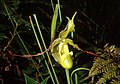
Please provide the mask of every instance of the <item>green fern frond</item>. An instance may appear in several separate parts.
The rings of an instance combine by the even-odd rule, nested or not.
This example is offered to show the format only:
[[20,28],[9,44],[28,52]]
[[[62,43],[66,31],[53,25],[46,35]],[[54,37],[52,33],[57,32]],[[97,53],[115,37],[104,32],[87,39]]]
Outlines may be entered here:
[[105,83],[114,84],[120,84],[120,48],[115,47],[115,45],[113,45],[109,47],[107,46],[106,45],[102,51],[102,49],[96,53],[100,55],[100,57],[96,57],[94,60],[94,62],[92,68],[90,70],[89,75],[84,79],[86,80],[90,78],[90,77],[94,78],[93,77],[96,79],[92,79],[92,82],[96,82],[96,84],[107,84]]
[[106,84],[106,79],[104,78],[100,78],[98,82],[95,84]]
[[111,60],[113,59],[105,60],[101,58],[97,58],[91,69],[89,73],[89,75],[94,76],[92,75],[97,75],[101,73],[106,72],[108,71],[108,67],[110,66],[106,66],[114,60]]
[[120,80],[113,80],[109,83],[112,84],[120,84]]

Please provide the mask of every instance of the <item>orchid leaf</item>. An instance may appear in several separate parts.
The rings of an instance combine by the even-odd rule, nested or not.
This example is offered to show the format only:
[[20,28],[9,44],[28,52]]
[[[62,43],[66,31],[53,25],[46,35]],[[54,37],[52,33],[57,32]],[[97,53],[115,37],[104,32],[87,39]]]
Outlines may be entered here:
[[25,83],[28,84],[38,84],[37,80],[36,82],[33,78],[31,78],[25,74],[24,75],[25,79]]
[[51,40],[52,42],[55,36],[56,26],[58,15],[58,10],[59,8],[57,3],[54,11],[54,14],[52,19],[51,28]]
[[48,80],[50,77],[50,76],[46,77],[40,84],[47,84]]

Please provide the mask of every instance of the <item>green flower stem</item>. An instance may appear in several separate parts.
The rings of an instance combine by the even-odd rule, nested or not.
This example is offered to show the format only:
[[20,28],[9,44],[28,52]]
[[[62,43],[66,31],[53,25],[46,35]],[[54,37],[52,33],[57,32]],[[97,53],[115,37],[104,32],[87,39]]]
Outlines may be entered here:
[[75,84],[78,84],[78,80],[76,72],[75,75]]
[[67,81],[68,84],[70,84],[70,78],[69,73],[69,69],[65,69],[66,73]]

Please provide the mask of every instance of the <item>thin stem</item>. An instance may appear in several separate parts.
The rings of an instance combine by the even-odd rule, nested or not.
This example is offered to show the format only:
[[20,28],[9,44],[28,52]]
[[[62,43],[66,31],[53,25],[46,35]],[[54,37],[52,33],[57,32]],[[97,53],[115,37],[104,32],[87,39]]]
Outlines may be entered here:
[[[27,48],[22,40],[20,36],[17,32],[17,29],[19,24],[14,20],[12,19],[11,15],[10,15],[7,7],[5,3],[3,1],[3,4],[5,8],[7,14],[14,29],[14,33],[13,33],[12,37],[5,48],[4,48],[3,52],[4,51],[8,48],[15,36],[16,35],[17,35],[22,44],[25,49],[25,50],[29,55],[29,52]],[[39,70],[36,65],[34,60],[31,58],[30,58],[33,64],[40,76],[43,81],[43,78],[40,72],[39,71]],[[14,24],[13,20],[14,21],[16,22]]]
[[[32,19],[29,15],[29,17],[33,31],[35,35],[37,42],[41,52],[43,52],[42,47],[41,46],[37,35],[32,21]],[[53,84],[55,84],[52,74],[47,63],[46,59],[44,60],[47,68],[52,80]],[[43,58],[45,58],[44,53],[43,56],[42,54]]]
[[59,13],[60,23],[62,23],[62,18],[61,13],[59,0],[57,0],[59,11]]
[[75,84],[78,84],[78,78],[76,72],[75,75]]
[[11,38],[8,42],[6,46],[5,48],[4,46],[3,52],[6,51],[6,50],[9,46],[13,40],[16,35],[16,31],[18,27],[18,25],[16,25],[16,28],[15,26],[14,31]]
[[51,3],[53,11],[54,13],[54,5],[52,0],[51,1]]
[[10,42],[9,40],[7,44],[5,48],[4,46],[3,52],[8,48],[14,38],[16,34],[16,31],[18,27],[18,24],[16,22],[16,27],[12,19],[12,17],[11,17],[7,7],[5,3],[2,1],[3,4],[7,14],[10,20],[10,22],[11,22],[14,29],[13,35],[12,36],[10,40]]
[[69,69],[65,69],[66,73],[67,81],[68,84],[70,84],[70,78],[69,73]]
[[[38,67],[37,67],[35,62],[31,57],[30,60],[31,60],[33,64],[40,76],[43,81],[43,78],[40,72],[39,71]],[[29,54],[30,54],[28,50],[23,41],[19,35],[18,33],[18,36],[24,48],[28,55]]]
[[[33,14],[34,17],[36,22],[39,33],[41,37],[42,42],[45,49],[46,51],[47,49],[47,48],[44,41],[40,28],[37,18],[35,14]],[[49,61],[54,75],[56,80],[57,84],[59,84],[59,82],[56,74],[54,69],[49,55],[47,51],[46,53]]]
[[15,25],[12,19],[12,17],[11,17],[7,7],[5,3],[2,1],[5,8],[7,14],[10,20],[10,22],[11,22],[13,27],[15,28]]

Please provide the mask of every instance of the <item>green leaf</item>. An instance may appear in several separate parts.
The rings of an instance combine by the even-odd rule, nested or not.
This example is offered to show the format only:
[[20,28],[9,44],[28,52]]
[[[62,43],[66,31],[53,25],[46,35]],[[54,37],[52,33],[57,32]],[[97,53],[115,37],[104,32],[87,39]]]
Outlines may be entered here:
[[47,82],[50,77],[49,75],[48,77],[43,80],[40,84],[47,84]]
[[52,19],[51,28],[51,41],[53,41],[55,36],[56,26],[58,15],[58,10],[59,8],[57,3],[55,9],[54,14]]
[[37,80],[36,82],[33,78],[31,78],[25,74],[24,75],[25,79],[25,83],[28,84],[38,84]]

